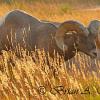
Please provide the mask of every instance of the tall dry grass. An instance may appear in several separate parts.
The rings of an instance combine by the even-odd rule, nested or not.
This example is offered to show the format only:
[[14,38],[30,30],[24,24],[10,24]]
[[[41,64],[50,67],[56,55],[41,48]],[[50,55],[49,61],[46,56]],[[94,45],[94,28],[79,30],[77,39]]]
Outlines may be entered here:
[[1,68],[0,75],[0,98],[3,100],[29,100],[77,100],[75,99],[82,100],[99,100],[100,96],[100,83],[99,85],[100,79],[99,81],[100,75],[100,62],[95,60],[90,61],[92,60],[90,58],[83,54],[77,54],[74,59],[71,60],[73,61],[68,61],[66,66],[64,59],[59,56],[58,56],[54,58],[53,59],[48,56],[48,58],[45,54],[45,52],[41,51],[37,50],[39,51],[32,52],[34,53],[30,55],[26,55],[25,51],[23,51],[21,57],[19,58],[17,58],[14,52],[9,52],[3,51],[3,55],[0,62],[0,70]]
[[[65,62],[64,59],[59,56],[59,55],[54,58],[50,58],[50,55],[46,56],[44,51],[35,50],[31,55],[26,55],[26,51],[20,51],[21,56],[20,57],[20,58],[15,55],[15,52],[11,51],[8,52],[4,51],[2,56],[0,56],[0,100],[99,100],[100,98],[100,61],[96,60],[94,60],[85,55],[81,53],[78,53],[74,58],[69,61]],[[55,2],[52,0],[53,3],[37,2],[31,3],[27,3],[24,1],[20,3],[16,2],[12,4],[2,3],[0,5],[0,16],[2,16],[7,12],[14,9],[19,9],[24,10],[34,16],[41,19],[44,19],[52,21],[58,21],[60,22],[71,19],[83,21],[82,22],[87,25],[90,20],[95,19],[100,19],[100,10],[98,9],[93,10],[87,9],[89,10],[79,9],[74,9],[70,6],[61,3],[61,4],[56,1]]]
[[39,51],[32,52],[34,53],[30,55],[26,55],[25,51],[22,52],[20,58],[17,58],[14,52],[9,52],[3,51],[3,56],[1,57],[0,64],[0,98],[3,100],[77,100],[99,100],[100,96],[100,83],[99,85],[100,79],[99,81],[100,75],[100,62],[95,60],[90,61],[92,60],[90,58],[83,54],[77,54],[77,56],[70,61],[67,62],[67,66],[63,58],[62,58],[59,56],[58,56],[54,58],[53,59],[48,56],[45,55],[45,52],[41,51],[37,50]]

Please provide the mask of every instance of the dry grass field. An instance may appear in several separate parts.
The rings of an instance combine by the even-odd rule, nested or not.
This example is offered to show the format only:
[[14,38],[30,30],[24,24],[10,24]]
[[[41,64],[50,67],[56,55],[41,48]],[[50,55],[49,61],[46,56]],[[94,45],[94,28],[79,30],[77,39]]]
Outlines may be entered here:
[[[26,55],[26,51],[20,51],[20,58],[17,57],[14,52],[10,51],[10,52],[3,51],[3,55],[1,56],[0,57],[0,100],[100,100],[100,61],[95,59],[92,59],[85,55],[81,53],[78,53],[74,58],[67,62],[65,62],[63,58],[59,57],[59,55],[52,59],[48,53],[48,57],[45,56],[45,52],[37,50],[32,52],[34,53],[30,55]],[[45,19],[45,20],[62,22],[66,20],[72,19],[81,21],[82,22],[86,25],[88,25],[89,21],[93,19],[97,19],[100,20],[100,10],[97,5],[95,6],[96,3],[91,0],[90,1],[92,2],[89,2],[89,0],[83,0],[88,2],[90,6],[91,7],[85,6],[87,7],[83,9],[84,6],[80,5],[76,3],[74,7],[72,1],[74,0],[68,0],[70,1],[70,5],[64,2],[66,1],[67,0],[62,0],[63,2],[63,3],[58,0],[51,0],[51,2],[47,0],[48,2],[41,0],[33,0],[29,0],[30,2],[23,0],[20,3],[20,0],[16,1],[14,0],[14,3],[8,4],[10,3],[5,3],[1,0],[0,3],[0,16],[2,17],[5,13],[14,9],[19,9],[24,10],[33,16],[34,16],[42,20]],[[98,5],[100,3],[99,0],[96,0]],[[92,8],[92,3],[95,8]]]

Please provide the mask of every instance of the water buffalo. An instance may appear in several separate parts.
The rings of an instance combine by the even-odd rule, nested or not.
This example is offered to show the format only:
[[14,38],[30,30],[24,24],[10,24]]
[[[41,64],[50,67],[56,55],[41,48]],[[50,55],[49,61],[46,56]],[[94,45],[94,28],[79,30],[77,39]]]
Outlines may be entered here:
[[81,23],[77,21],[71,20],[63,22],[58,26],[57,27],[54,23],[41,21],[38,19],[30,15],[23,11],[19,10],[14,10],[9,12],[1,19],[0,24],[0,51],[12,49],[12,50],[16,49],[16,46],[19,45],[24,48],[25,48],[30,51],[36,49],[36,48],[41,50],[43,49],[46,51],[44,52],[49,52],[50,56],[53,57],[54,57],[54,50],[56,55],[57,52],[60,56],[64,56],[64,59],[67,60],[75,56],[76,52],[80,51],[94,58],[97,56],[96,49],[94,34],[91,34],[85,26]]

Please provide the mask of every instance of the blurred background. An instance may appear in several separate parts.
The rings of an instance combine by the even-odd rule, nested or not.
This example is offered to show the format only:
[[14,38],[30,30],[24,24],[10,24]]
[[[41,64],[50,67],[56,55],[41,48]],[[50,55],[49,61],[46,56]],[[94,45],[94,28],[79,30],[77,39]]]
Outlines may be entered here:
[[73,19],[81,21],[86,24],[88,24],[90,20],[95,19],[100,19],[100,7],[99,9],[100,4],[100,0],[0,0],[0,16],[2,16],[9,11],[16,9],[24,10],[25,11],[31,14],[31,15],[36,17],[42,20],[56,21],[62,22],[66,20]]
[[86,8],[91,7],[96,6],[96,7],[100,5],[100,0],[0,0],[0,3],[15,4],[16,3],[28,3],[33,4],[38,2],[40,2],[38,3],[43,2],[47,4],[51,4],[54,3],[68,5],[66,6],[71,6],[75,8],[80,7],[88,7]]

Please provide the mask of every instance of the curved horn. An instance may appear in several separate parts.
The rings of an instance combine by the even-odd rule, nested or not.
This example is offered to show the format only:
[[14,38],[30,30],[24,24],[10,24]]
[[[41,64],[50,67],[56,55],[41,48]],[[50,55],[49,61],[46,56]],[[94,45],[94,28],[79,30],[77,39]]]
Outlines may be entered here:
[[56,39],[56,42],[60,49],[64,50],[64,51],[68,49],[66,45],[64,43],[64,37],[65,33],[68,33],[70,31],[74,31],[79,35],[88,36],[89,34],[89,32],[87,28],[85,27],[84,26],[84,25],[79,22],[71,20],[70,21],[66,21],[61,24],[58,29],[56,33],[56,37],[55,35]]
[[89,23],[88,28],[88,29],[90,33],[91,34],[96,37],[100,31],[100,21],[98,20],[93,20]]

